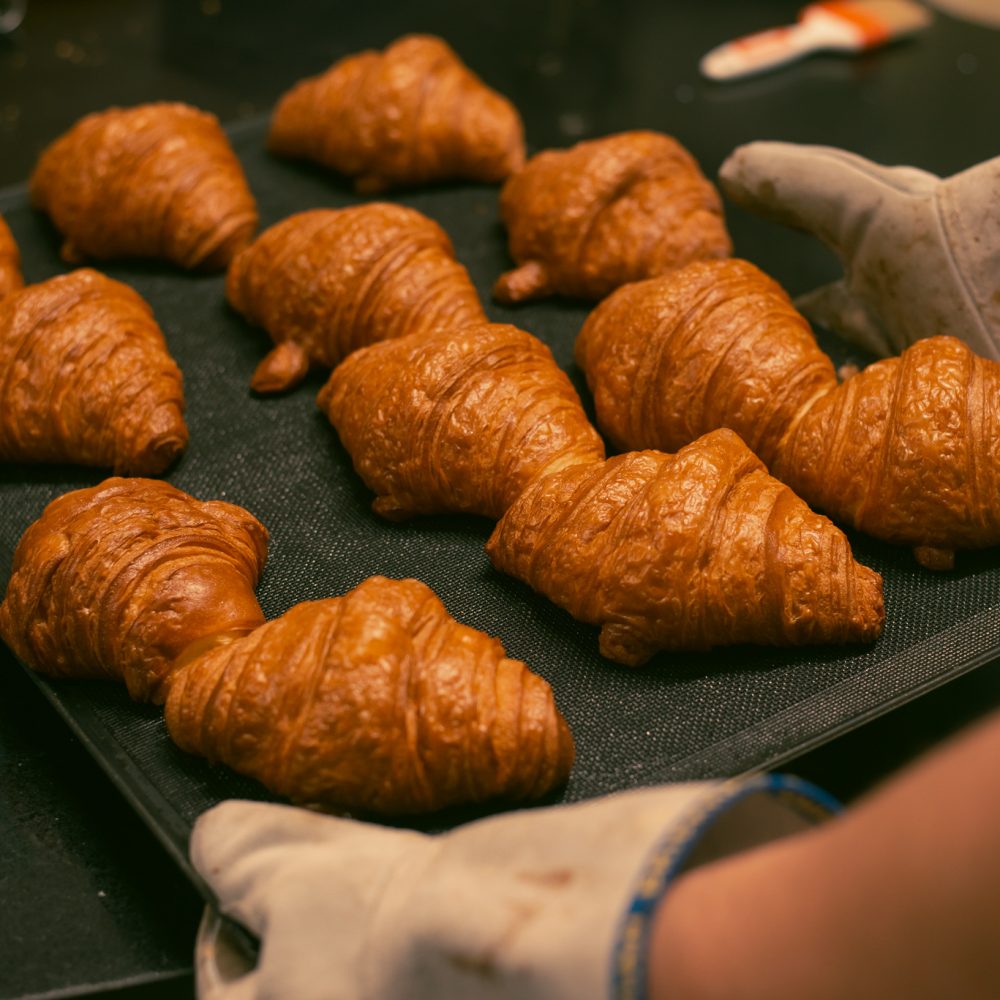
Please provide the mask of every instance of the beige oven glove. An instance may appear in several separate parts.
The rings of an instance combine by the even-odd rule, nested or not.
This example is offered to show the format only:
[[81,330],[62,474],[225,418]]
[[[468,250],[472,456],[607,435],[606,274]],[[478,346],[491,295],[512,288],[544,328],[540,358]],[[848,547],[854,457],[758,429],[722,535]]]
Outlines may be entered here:
[[466,1000],[591,1000],[644,995],[646,938],[656,901],[679,869],[802,829],[827,816],[835,805],[816,789],[794,779],[763,775],[739,781],[695,783],[629,791],[582,803],[505,813],[436,836],[322,815],[293,807],[240,801],[224,802],[199,818],[192,837],[191,860],[217,896],[220,909],[258,936],[261,943],[256,969],[229,972],[201,945],[197,965],[201,1000],[243,1000],[278,997],[284,1000],[435,1000],[454,997]]
[[810,320],[881,356],[896,355],[917,339],[946,333],[964,340],[978,354],[1000,361],[1000,156],[945,179],[912,167],[884,167],[838,148],[759,141],[736,148],[720,168],[720,186],[732,201],[766,218],[811,232],[831,247],[841,259],[845,278],[800,297],[795,303]]

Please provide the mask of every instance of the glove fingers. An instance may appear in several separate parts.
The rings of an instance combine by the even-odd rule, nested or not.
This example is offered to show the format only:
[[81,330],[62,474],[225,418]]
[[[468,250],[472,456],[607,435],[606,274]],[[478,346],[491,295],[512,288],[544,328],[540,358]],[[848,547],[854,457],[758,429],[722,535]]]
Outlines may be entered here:
[[390,858],[409,851],[414,843],[426,841],[426,836],[410,831],[390,829],[288,806],[231,800],[224,802],[199,817],[192,832],[190,854],[193,865],[213,891],[223,911],[237,919],[259,936],[267,919],[267,900],[273,899],[269,889],[296,876],[300,869],[314,863],[320,873],[344,866],[343,880],[367,884],[378,880],[368,878]]
[[736,203],[768,219],[811,232],[843,256],[857,243],[859,229],[878,207],[891,200],[929,192],[938,181],[932,174],[909,167],[886,168],[846,151],[830,147],[760,141],[738,147],[723,164],[719,173],[720,184],[726,195]]
[[895,353],[904,346],[896,347],[891,344],[886,331],[860,298],[851,294],[844,281],[837,281],[797,297],[794,303],[797,309],[813,323],[836,333],[854,345],[882,357]]
[[222,803],[198,817],[192,833],[190,851],[193,864],[210,885],[215,885],[218,877],[234,860],[249,854],[257,855],[272,845],[308,842],[324,837],[324,824],[338,820],[293,807],[231,800]]

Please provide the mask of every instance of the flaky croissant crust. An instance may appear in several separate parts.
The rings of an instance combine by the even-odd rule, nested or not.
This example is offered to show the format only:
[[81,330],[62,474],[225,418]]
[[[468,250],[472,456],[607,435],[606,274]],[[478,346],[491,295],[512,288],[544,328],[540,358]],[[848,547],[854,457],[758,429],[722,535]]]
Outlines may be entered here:
[[126,109],[113,108],[86,116],[44,150],[31,177],[32,205],[48,213],[65,238],[61,254],[68,263],[130,257],[164,258],[184,268],[221,269],[249,242],[257,225],[257,210],[240,164],[215,116],[181,103],[152,103]]
[[643,664],[658,650],[703,649],[733,643],[787,644],[870,641],[879,636],[884,616],[880,575],[855,562],[846,538],[828,519],[814,513],[785,486],[769,475],[761,462],[731,430],[711,432],[673,455],[653,451],[631,452],[597,464],[574,466],[533,482],[500,520],[486,547],[495,567],[524,581],[581,621],[601,626],[600,650],[609,659],[631,666]]
[[233,261],[227,277],[227,296],[231,305],[251,322],[264,327],[278,346],[258,367],[251,386],[259,392],[287,389],[307,373],[310,362],[332,368],[358,347],[412,333],[428,333],[487,320],[466,269],[455,260],[451,240],[437,223],[411,208],[385,203],[373,203],[339,210],[321,209],[298,213],[269,228]]
[[955,548],[977,548],[1000,544],[1000,364],[980,357],[952,337],[934,337],[917,342],[899,357],[875,363],[839,386],[832,365],[816,343],[811,330],[779,286],[747,261],[698,262],[674,274],[624,287],[600,305],[585,323],[577,343],[577,358],[594,393],[598,424],[619,447],[673,449],[714,428],[726,426],[740,434],[774,472],[810,504],[878,538],[915,547],[918,560],[930,568],[949,568]]
[[510,254],[519,266],[499,277],[493,294],[500,302],[514,302],[556,294],[599,300],[620,285],[681,267],[693,260],[728,256],[732,246],[724,223],[720,197],[688,151],[668,135],[646,131],[632,131],[580,143],[568,150],[549,150],[532,157],[523,169],[508,179],[501,192],[501,213],[508,230]]
[[173,676],[166,706],[167,727],[179,746],[257,778],[273,791],[301,803],[390,815],[433,811],[452,804],[499,798],[533,799],[566,781],[573,759],[573,741],[548,684],[518,661],[508,659],[499,641],[453,620],[431,590],[419,581],[372,577],[342,597],[302,603],[245,637],[191,661]]
[[282,97],[274,113],[267,146],[277,154],[313,160],[356,179],[358,192],[375,193],[391,186],[410,185],[454,178],[498,182],[524,163],[523,129],[519,115],[507,100],[481,82],[439,37],[415,35],[398,39],[383,52],[367,51],[341,59],[323,74],[301,81]]
[[23,278],[21,273],[20,256],[19,250],[11,232],[4,219],[0,216],[0,299],[23,286]]
[[184,402],[181,373],[167,351],[166,343],[147,303],[129,287],[86,268],[24,288],[0,301],[0,459],[10,461],[68,462],[111,467],[117,473],[154,475],[163,472],[186,446],[189,434],[183,418]]
[[588,421],[573,386],[544,344],[528,333],[506,324],[482,324],[424,336],[412,335],[356,351],[334,370],[317,402],[333,424],[366,485],[378,495],[372,507],[385,518],[400,519],[417,514],[460,512],[499,517],[533,478],[574,463],[600,461],[604,454],[601,440]]
[[23,661],[40,673],[55,677],[124,679],[132,698],[162,702],[164,681],[184,652],[203,648],[207,640],[221,641],[254,628],[264,620],[253,592],[266,559],[267,531],[247,510],[221,501],[201,502],[160,480],[110,478],[97,486],[68,493],[51,502],[24,534],[14,554],[13,570],[0,611],[0,635]]

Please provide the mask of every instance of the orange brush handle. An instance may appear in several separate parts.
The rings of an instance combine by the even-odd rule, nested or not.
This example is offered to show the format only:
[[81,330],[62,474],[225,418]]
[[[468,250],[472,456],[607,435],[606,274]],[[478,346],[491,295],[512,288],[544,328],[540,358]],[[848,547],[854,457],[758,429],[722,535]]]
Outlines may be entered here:
[[804,12],[815,9],[823,11],[848,21],[860,31],[863,44],[865,48],[881,44],[888,40],[891,34],[889,26],[885,21],[863,5],[845,0],[829,0],[811,5]]

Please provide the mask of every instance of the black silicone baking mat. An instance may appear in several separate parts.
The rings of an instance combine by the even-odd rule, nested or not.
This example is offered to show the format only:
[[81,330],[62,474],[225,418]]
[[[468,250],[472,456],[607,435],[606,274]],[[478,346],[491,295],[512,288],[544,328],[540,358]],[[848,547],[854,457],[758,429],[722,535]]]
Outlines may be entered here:
[[[705,654],[659,655],[648,668],[634,673],[600,659],[596,629],[578,623],[521,584],[493,571],[482,549],[492,523],[475,517],[434,517],[396,526],[379,520],[369,509],[370,497],[314,400],[324,378],[318,373],[289,395],[261,400],[249,394],[248,379],[270,341],[227,309],[222,276],[194,276],[157,264],[108,265],[106,272],[135,286],[149,300],[185,377],[191,445],[166,479],[200,498],[222,498],[244,505],[269,527],[273,545],[258,596],[270,618],[300,601],[340,594],[372,574],[421,579],[434,589],[457,619],[500,637],[509,651],[548,679],[577,739],[577,761],[562,799],[572,800],[657,781],[726,775],[775,765],[972,668],[1000,657],[1000,550],[960,555],[956,572],[936,575],[916,568],[910,553],[852,534],[855,556],[884,575],[887,616],[884,634],[873,646],[787,650],[740,647]],[[187,837],[196,815],[226,797],[269,798],[257,783],[183,754],[169,742],[159,709],[132,704],[121,687],[102,683],[36,681],[185,869]],[[514,322],[547,342],[590,406],[584,382],[572,359],[573,340],[588,310],[584,304],[549,302],[505,310],[488,299],[493,279],[509,265],[493,187],[460,184],[393,196],[438,220],[451,235],[459,258],[469,269],[493,320]],[[266,122],[258,119],[230,131],[259,203],[262,227],[307,207],[341,207],[358,201],[347,186],[322,170],[272,159],[262,150]],[[55,495],[103,480],[101,470],[7,465],[0,470],[0,581],[9,577],[12,552],[23,531]],[[30,211],[24,187],[0,191],[0,208],[21,246],[26,280],[39,281],[65,270],[57,256],[58,238],[45,219]],[[822,341],[838,363],[849,358],[844,346],[827,337]]]

